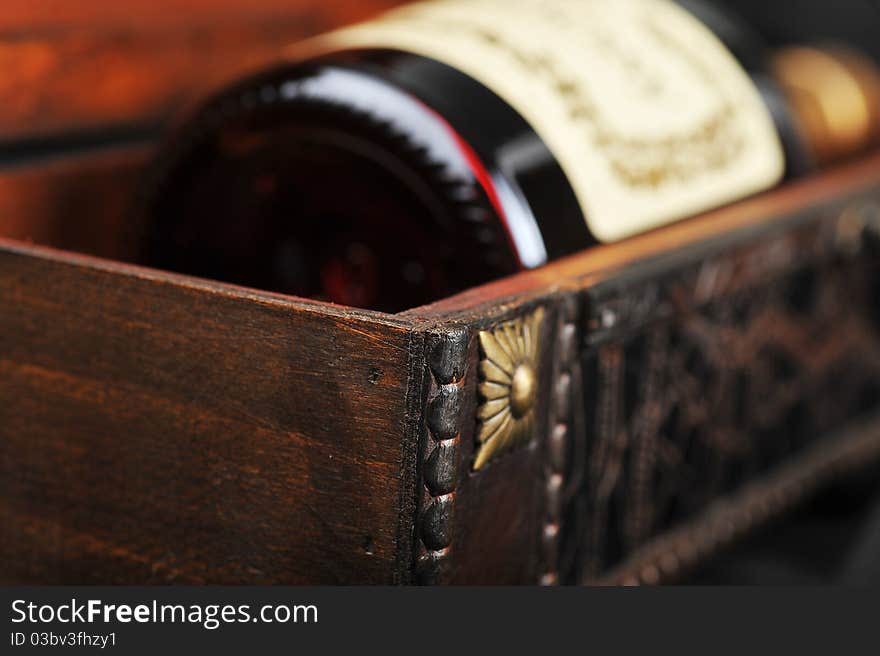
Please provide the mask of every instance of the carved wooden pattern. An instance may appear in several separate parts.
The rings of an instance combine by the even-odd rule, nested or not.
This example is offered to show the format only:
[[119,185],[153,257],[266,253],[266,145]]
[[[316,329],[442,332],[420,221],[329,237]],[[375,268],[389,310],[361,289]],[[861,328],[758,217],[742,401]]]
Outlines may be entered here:
[[543,585],[553,585],[558,583],[559,542],[562,522],[562,510],[565,480],[565,469],[568,447],[578,436],[573,433],[573,390],[580,390],[578,355],[577,299],[572,295],[563,299],[558,312],[556,335],[554,376],[550,404],[550,420],[545,439],[544,467],[545,471],[544,492],[544,506],[539,539],[542,568],[540,574],[539,583]]
[[652,585],[680,581],[682,574],[717,554],[722,549],[780,515],[827,483],[844,477],[880,459],[880,415],[875,415],[849,424],[846,428],[828,435],[774,469],[773,475],[747,483],[733,493],[718,499],[697,519],[666,531],[631,558],[591,582],[603,585]]
[[560,548],[568,581],[597,580],[647,544],[706,510],[711,502],[732,493],[809,447],[812,439],[880,406],[880,319],[877,301],[880,284],[875,257],[868,252],[879,213],[874,205],[856,205],[825,220],[816,221],[719,253],[707,253],[689,260],[660,260],[632,275],[620,275],[587,291],[587,337],[582,356],[587,444],[582,454],[571,452],[566,478],[574,486],[565,500],[565,526]]

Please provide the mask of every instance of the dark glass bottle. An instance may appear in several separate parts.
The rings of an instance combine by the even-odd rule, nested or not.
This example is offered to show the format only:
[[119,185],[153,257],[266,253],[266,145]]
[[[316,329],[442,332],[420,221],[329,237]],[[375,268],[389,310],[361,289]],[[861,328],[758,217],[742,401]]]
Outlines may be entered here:
[[[255,75],[210,100],[167,143],[146,187],[146,210],[139,239],[142,264],[269,290],[389,312],[415,307],[487,281],[581,250],[597,242],[570,180],[553,151],[532,124],[497,93],[471,75],[435,58],[394,48],[341,47]],[[790,171],[806,166],[783,98],[767,73],[755,37],[728,16],[688,1],[687,5],[742,62],[771,111]],[[537,59],[524,62],[536,70],[546,62]],[[565,80],[556,80],[562,94]],[[588,111],[582,104],[571,111]]]

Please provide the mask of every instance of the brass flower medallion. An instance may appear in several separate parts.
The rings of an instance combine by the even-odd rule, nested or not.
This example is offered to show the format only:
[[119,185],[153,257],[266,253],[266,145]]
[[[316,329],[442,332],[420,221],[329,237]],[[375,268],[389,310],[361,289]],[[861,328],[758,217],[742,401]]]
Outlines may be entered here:
[[532,438],[535,422],[535,407],[538,391],[538,365],[540,350],[541,328],[544,316],[544,308],[539,308],[530,314],[504,323],[489,331],[480,331],[479,338],[482,352],[479,391],[483,401],[476,413],[480,423],[477,434],[478,447],[473,469],[479,470],[492,460],[518,445],[529,442]]

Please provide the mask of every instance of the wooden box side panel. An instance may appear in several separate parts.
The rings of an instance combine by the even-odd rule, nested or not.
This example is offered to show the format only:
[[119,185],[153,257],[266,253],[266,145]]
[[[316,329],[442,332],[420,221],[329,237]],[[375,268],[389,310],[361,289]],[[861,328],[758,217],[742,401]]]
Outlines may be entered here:
[[[848,425],[880,411],[880,319],[876,304],[880,281],[873,231],[880,227],[880,188],[804,210],[739,241],[662,258],[643,267],[620,272],[586,290],[582,351],[585,447],[570,463],[566,478],[574,482],[565,498],[564,562],[571,581],[655,582],[678,576],[682,568],[765,520],[772,505],[789,506],[829,474],[816,463],[836,461],[844,444],[836,437]],[[707,528],[694,532],[677,552],[671,549],[662,562],[644,563],[644,549],[671,530],[697,522],[730,495],[737,495],[757,481],[773,481],[796,462],[818,468],[785,494],[780,504],[771,495]],[[880,456],[878,439],[862,448],[863,465]]]
[[116,266],[8,245],[0,251],[0,577],[6,583],[389,583],[407,578],[411,551],[414,446],[408,411],[411,353],[422,353],[417,334],[399,325],[340,312],[328,313],[280,299]]

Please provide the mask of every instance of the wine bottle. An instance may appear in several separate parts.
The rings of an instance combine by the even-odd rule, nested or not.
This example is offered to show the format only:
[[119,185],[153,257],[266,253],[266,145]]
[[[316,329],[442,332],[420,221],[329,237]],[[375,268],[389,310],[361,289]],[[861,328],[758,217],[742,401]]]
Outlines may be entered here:
[[762,49],[750,33],[730,17],[700,3],[663,0],[439,0],[402,7],[379,19],[291,47],[282,63],[225,90],[209,101],[168,141],[147,186],[140,256],[144,264],[269,290],[391,312],[417,306],[524,268],[532,268],[600,242],[616,241],[775,186],[789,172],[808,165],[784,96],[769,75]]

